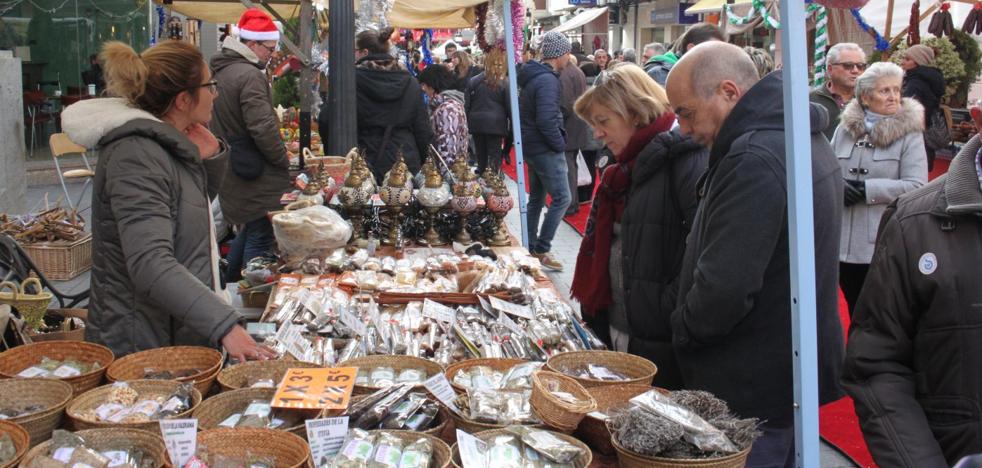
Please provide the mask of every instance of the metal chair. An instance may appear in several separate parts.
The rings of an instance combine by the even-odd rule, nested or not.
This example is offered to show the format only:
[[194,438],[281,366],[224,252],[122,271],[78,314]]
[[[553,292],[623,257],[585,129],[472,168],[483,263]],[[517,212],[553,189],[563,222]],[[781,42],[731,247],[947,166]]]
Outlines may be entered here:
[[[0,234],[0,281],[12,281],[18,284],[32,276],[36,276],[44,288],[50,291],[58,303],[60,308],[82,308],[87,307],[89,296],[89,288],[74,294],[68,294],[61,291],[38,269],[29,256],[13,238],[5,234]],[[29,292],[33,294],[40,293],[31,287]]]
[[[50,135],[49,144],[53,159],[68,203],[71,209],[74,210],[79,206],[83,198],[85,191],[95,174],[87,158],[87,149],[75,143],[64,133],[58,133]],[[59,158],[69,154],[80,154],[86,167],[85,169],[78,169],[68,170],[63,172],[60,166]],[[65,179],[84,179],[84,183],[77,202],[73,203],[67,188]]]

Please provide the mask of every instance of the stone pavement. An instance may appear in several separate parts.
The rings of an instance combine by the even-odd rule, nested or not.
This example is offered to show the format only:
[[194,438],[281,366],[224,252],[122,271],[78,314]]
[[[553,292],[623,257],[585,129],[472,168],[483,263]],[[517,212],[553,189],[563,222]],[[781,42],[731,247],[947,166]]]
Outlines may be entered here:
[[[564,270],[560,272],[546,272],[560,292],[568,296],[577,254],[581,238],[580,234],[563,221],[558,229],[553,244],[553,252],[557,259],[564,264]],[[44,207],[45,196],[50,204],[65,197],[60,184],[28,187],[26,207]],[[841,454],[834,448],[823,441],[821,445],[821,466],[831,468],[856,468],[855,464]],[[87,272],[70,281],[57,283],[56,287],[67,293],[72,293],[89,288],[89,273]],[[517,205],[506,217],[506,222],[510,230],[519,238],[521,237],[520,212]],[[80,208],[87,224],[91,224],[91,210],[89,210],[91,195],[91,185],[85,189]],[[82,183],[67,184],[73,202],[79,199],[79,194],[82,188]],[[505,177],[510,193],[517,194],[517,186],[512,179]]]

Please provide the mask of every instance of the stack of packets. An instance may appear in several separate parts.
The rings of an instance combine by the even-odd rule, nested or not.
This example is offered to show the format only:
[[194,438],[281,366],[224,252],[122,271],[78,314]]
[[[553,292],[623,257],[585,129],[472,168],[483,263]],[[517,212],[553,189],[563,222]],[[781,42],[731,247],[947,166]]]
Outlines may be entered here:
[[611,382],[626,381],[631,379],[627,375],[602,365],[589,363],[582,364],[573,364],[561,365],[557,370],[566,375],[576,378],[598,380]]
[[304,424],[305,415],[301,410],[273,409],[269,400],[256,399],[250,402],[243,410],[231,414],[219,423],[219,427],[232,428],[241,428],[246,427],[250,428],[287,429]]
[[39,363],[29,366],[17,374],[17,377],[26,378],[69,378],[81,375],[101,368],[98,362],[88,363],[78,361],[71,359],[61,361],[43,356]]
[[429,468],[434,451],[432,445],[428,438],[421,437],[408,443],[401,438],[387,432],[373,433],[358,429],[352,429],[348,433],[340,450],[334,458],[318,468]]
[[264,455],[260,456],[247,451],[243,454],[236,456],[221,454],[209,449],[208,445],[199,443],[196,448],[196,453],[183,466],[183,468],[274,468],[277,466],[275,457],[271,455]]
[[425,394],[412,391],[413,386],[408,384],[398,384],[378,391],[361,399],[354,401],[345,412],[349,419],[349,427],[364,430],[382,429],[397,430],[424,431],[435,428],[438,424],[439,405]]
[[55,430],[52,436],[52,442],[47,453],[33,458],[27,466],[31,468],[62,468],[66,467],[117,468],[151,468],[157,466],[157,461],[140,449],[124,441],[109,441],[101,442],[98,447],[92,446],[81,437],[75,434],[62,430]]
[[484,448],[465,454],[462,446],[462,458],[466,457],[467,466],[481,466],[489,468],[586,468],[581,461],[585,459],[586,449],[568,442],[548,431],[522,426],[512,426],[504,429],[509,433],[495,436],[485,441]]
[[409,368],[398,371],[391,367],[382,366],[373,368],[359,368],[356,379],[355,385],[373,387],[387,387],[397,384],[407,383],[417,385],[421,385],[429,376],[424,369],[419,369]]
[[485,423],[505,425],[516,424],[537,424],[541,422],[535,415],[531,408],[530,401],[532,388],[531,375],[543,365],[539,362],[526,362],[514,366],[505,373],[497,372],[486,366],[474,366],[460,371],[454,375],[453,383],[466,389],[466,393],[459,396],[454,403],[463,416],[471,420]]
[[115,382],[112,387],[105,402],[95,408],[84,411],[78,416],[82,419],[94,422],[127,423],[142,423],[161,419],[172,418],[190,409],[193,388],[192,383],[182,383],[172,395],[141,395],[125,382]]

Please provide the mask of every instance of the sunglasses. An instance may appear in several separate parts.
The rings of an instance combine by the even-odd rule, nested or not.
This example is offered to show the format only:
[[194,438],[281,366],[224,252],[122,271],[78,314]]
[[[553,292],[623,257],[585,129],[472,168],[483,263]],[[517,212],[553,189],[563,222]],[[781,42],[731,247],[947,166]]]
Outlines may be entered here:
[[866,63],[858,62],[840,62],[833,65],[837,65],[848,71],[853,71],[851,70],[857,69],[860,71],[864,71],[867,67]]
[[205,83],[191,88],[188,90],[194,90],[200,88],[208,88],[208,90],[214,94],[218,94],[217,84],[218,86],[218,80],[212,80]]

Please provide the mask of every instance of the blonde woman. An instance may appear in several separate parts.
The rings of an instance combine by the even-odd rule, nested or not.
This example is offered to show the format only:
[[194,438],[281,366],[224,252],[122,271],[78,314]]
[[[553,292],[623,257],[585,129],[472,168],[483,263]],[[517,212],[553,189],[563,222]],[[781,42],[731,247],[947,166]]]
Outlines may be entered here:
[[651,359],[658,367],[657,386],[677,389],[683,383],[674,359],[669,319],[674,301],[667,292],[679,272],[687,232],[697,206],[695,185],[708,163],[708,152],[689,138],[671,130],[675,120],[664,89],[635,64],[622,63],[599,75],[595,84],[575,104],[575,112],[592,126],[595,138],[603,141],[615,156],[616,162],[604,169],[578,256],[572,287],[573,297],[580,301],[586,316],[590,317],[595,329],[602,329],[606,321],[614,348]]
[[455,77],[455,82],[453,88],[461,92],[465,92],[467,86],[471,78],[477,76],[482,70],[474,64],[470,54],[462,50],[458,50],[451,55],[450,67]]

